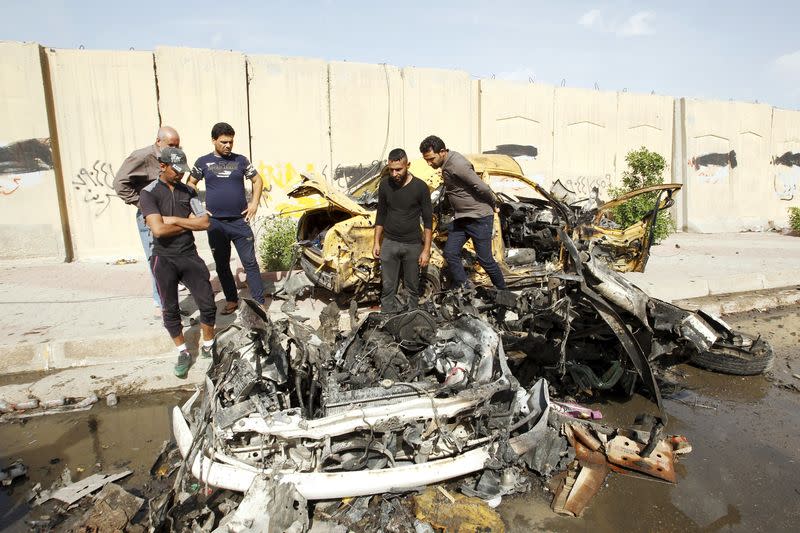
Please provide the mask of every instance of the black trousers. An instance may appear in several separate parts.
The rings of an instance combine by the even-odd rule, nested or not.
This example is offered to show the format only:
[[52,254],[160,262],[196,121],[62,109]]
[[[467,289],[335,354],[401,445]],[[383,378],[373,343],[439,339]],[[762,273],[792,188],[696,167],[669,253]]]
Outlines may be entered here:
[[153,255],[150,260],[151,267],[162,304],[162,314],[164,326],[172,338],[179,336],[183,331],[180,314],[178,290],[178,283],[181,282],[187,287],[198,306],[201,317],[201,323],[214,326],[216,317],[216,308],[213,291],[209,280],[210,274],[204,262],[196,253],[189,255],[171,257]]
[[408,295],[408,309],[417,309],[419,302],[420,268],[418,263],[422,248],[422,243],[403,243],[384,238],[381,247],[381,271],[382,283],[381,308],[383,312],[395,312],[400,311],[396,296],[399,283],[399,276],[402,268],[404,285]]

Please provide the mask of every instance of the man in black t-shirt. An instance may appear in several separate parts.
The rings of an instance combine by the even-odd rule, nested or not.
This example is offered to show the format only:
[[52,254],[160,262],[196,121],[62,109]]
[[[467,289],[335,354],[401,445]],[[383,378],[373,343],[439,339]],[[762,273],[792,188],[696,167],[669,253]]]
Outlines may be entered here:
[[[383,313],[399,312],[396,297],[401,267],[402,267],[404,284],[409,296],[408,307],[413,310],[418,307],[419,296],[420,268],[426,268],[429,262],[432,238],[432,210],[430,193],[426,184],[408,172],[409,164],[406,153],[403,149],[397,148],[389,152],[388,161],[389,175],[380,182],[378,194],[378,204],[374,237],[373,256],[381,260],[382,291],[381,298],[381,306]],[[420,219],[424,228],[424,238],[420,231]]]
[[188,169],[186,157],[181,148],[167,147],[162,149],[158,158],[160,171],[158,180],[152,182],[141,190],[139,203],[143,216],[154,237],[151,268],[162,303],[163,322],[178,351],[178,360],[174,369],[175,375],[180,378],[186,377],[192,360],[185,343],[178,302],[178,283],[182,282],[189,290],[200,310],[202,338],[201,357],[211,357],[213,343],[216,312],[213,293],[209,280],[209,271],[197,252],[192,232],[206,230],[209,226],[209,218],[195,191],[180,181]]

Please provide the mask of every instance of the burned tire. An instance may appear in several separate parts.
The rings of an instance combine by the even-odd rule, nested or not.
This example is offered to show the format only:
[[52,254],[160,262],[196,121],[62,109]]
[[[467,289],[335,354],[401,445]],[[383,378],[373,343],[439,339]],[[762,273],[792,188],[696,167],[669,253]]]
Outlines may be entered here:
[[774,351],[769,343],[761,339],[756,339],[750,348],[746,348],[720,343],[715,344],[710,350],[691,355],[690,363],[704,369],[725,374],[738,375],[756,375],[764,373],[772,367],[774,360]]
[[422,276],[420,282],[420,302],[424,302],[428,301],[437,293],[441,291],[441,286],[442,286],[440,270],[436,266],[429,265]]

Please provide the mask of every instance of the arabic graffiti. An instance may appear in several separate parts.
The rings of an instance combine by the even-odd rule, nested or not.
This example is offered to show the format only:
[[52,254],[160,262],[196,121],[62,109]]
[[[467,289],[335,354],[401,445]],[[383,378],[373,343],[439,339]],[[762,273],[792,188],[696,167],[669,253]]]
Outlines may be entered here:
[[571,191],[581,196],[587,196],[591,194],[593,189],[597,188],[601,193],[605,193],[612,184],[612,179],[610,174],[606,174],[605,176],[588,177],[584,176],[563,179],[562,181],[565,187]]
[[87,204],[95,206],[95,217],[98,217],[105,212],[111,202],[111,199],[117,196],[113,188],[114,173],[111,164],[97,160],[90,168],[82,167],[73,178],[71,185],[79,192],[81,200]]
[[771,162],[776,168],[774,176],[773,185],[775,194],[780,200],[789,201],[793,200],[797,192],[798,184],[800,181],[800,153],[795,153],[788,151],[780,156],[774,157]]

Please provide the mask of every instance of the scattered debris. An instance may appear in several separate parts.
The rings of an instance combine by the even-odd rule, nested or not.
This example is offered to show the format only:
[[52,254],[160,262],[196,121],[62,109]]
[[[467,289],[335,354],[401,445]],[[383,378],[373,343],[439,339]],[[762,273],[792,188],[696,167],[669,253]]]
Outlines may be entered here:
[[22,477],[27,475],[28,469],[21,460],[16,460],[9,466],[0,470],[0,484],[7,486],[11,485],[16,478]]
[[52,491],[42,492],[34,503],[38,505],[50,499],[55,499],[69,504],[73,504],[85,496],[90,494],[108,484],[130,475],[133,471],[125,471],[113,474],[95,474],[77,482],[72,483]]
[[[0,422],[24,419],[59,413],[70,413],[84,411],[91,409],[94,403],[98,401],[97,395],[93,393],[89,396],[84,398],[67,398],[61,397],[43,401],[36,398],[31,398],[22,402],[15,403],[10,403],[0,400],[0,418]],[[8,406],[7,410],[4,406]]]
[[505,525],[497,512],[490,508],[485,501],[478,498],[459,494],[452,496],[445,492],[430,487],[421,494],[413,497],[416,518],[431,525],[434,530],[455,531],[488,531],[501,533],[505,531]]
[[144,527],[134,528],[130,527],[132,520],[143,504],[144,500],[129,493],[118,485],[110,482],[95,496],[92,507],[83,515],[80,526],[74,529],[80,532],[90,533],[99,532],[125,531],[129,533],[136,530],[144,531]]

